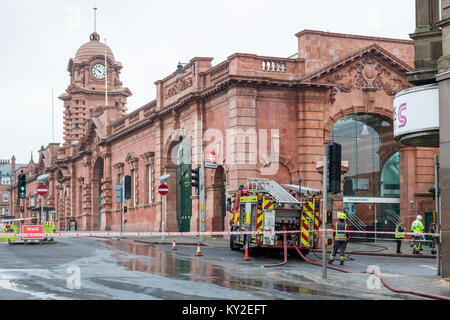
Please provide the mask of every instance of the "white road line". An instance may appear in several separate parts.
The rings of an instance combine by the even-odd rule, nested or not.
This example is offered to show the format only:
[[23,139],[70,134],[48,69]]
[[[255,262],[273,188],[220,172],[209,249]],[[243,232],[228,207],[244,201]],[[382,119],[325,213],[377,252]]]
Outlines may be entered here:
[[432,266],[424,265],[420,265],[423,267],[428,268],[433,270],[437,270],[437,268]]

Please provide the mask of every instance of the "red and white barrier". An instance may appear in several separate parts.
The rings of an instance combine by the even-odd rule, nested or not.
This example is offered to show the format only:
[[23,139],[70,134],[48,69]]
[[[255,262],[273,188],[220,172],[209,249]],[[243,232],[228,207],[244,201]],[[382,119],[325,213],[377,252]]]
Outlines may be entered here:
[[[141,237],[166,236],[212,236],[235,235],[253,235],[276,234],[298,234],[304,232],[300,230],[295,231],[291,230],[287,231],[238,231],[196,232],[102,232],[98,231],[94,232],[85,231],[81,232],[68,232],[44,233],[43,237],[124,237],[128,236],[133,237]],[[369,234],[395,234],[395,232],[386,232],[364,231],[344,231],[348,233]],[[440,233],[420,233],[404,232],[403,235],[422,236],[431,236],[440,237]],[[19,234],[15,234],[16,237],[27,237],[31,234],[21,233]],[[326,229],[327,234],[331,236],[334,231],[330,229]],[[0,237],[10,237],[14,234],[0,234]],[[323,229],[315,231],[318,232],[323,232]]]

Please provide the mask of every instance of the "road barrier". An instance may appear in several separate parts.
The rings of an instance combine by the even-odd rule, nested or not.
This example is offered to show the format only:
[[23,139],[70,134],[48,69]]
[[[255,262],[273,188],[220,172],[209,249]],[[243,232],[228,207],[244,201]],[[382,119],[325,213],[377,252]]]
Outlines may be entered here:
[[[165,236],[213,236],[236,235],[253,235],[276,234],[300,234],[304,232],[308,232],[310,231],[292,230],[285,231],[229,231],[195,232],[99,232],[101,231],[91,232],[87,231],[83,232],[68,232],[44,233],[43,237],[142,237]],[[342,231],[350,234],[353,233],[394,235],[395,232],[358,231],[348,231]],[[440,233],[423,233],[403,232],[405,236],[409,235],[414,236],[432,236],[440,238]],[[22,237],[30,236],[30,234],[23,233],[19,234],[15,234],[15,236]],[[331,229],[327,229],[326,233],[331,236],[334,231]],[[0,234],[0,237],[9,236],[11,235],[4,235]],[[323,230],[319,230],[315,232],[323,232]],[[381,240],[383,238],[377,238],[377,240]]]

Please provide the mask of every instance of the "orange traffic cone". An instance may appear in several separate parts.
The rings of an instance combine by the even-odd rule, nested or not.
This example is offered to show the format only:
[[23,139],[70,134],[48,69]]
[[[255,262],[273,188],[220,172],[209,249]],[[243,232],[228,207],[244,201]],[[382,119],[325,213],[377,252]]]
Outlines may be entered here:
[[200,243],[199,242],[197,249],[196,256],[202,256]]
[[173,240],[172,250],[176,250],[176,242],[177,241]]
[[244,260],[249,260],[249,256],[248,247],[247,245],[245,252]]

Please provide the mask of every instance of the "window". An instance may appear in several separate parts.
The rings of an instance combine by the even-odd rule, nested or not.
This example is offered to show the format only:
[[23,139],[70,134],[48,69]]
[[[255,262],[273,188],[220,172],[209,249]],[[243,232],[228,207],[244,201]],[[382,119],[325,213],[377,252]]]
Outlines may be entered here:
[[35,199],[36,198],[32,197],[30,199],[30,205],[31,207],[35,207]]
[[3,202],[8,202],[9,200],[9,194],[5,192],[4,194],[3,192]]
[[1,183],[1,184],[5,185],[6,184],[10,184],[10,177],[8,176],[4,176],[3,178],[2,176]]
[[132,201],[133,207],[135,207],[137,202],[136,199],[136,171],[134,168],[131,172],[131,177],[132,179],[131,183],[132,190]]
[[148,203],[152,203],[153,198],[152,189],[152,167],[149,163],[149,165],[147,165],[147,177],[148,199]]

